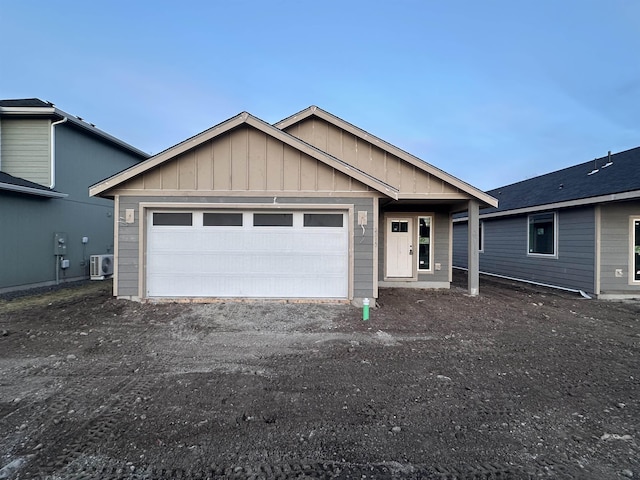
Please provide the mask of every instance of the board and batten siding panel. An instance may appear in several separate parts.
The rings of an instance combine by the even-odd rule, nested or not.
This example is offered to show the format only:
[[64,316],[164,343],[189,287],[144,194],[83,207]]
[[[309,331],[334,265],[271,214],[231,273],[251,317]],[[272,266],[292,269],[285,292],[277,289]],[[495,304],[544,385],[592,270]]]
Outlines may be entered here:
[[[640,293],[640,284],[630,283],[630,271],[634,266],[629,264],[630,260],[632,235],[630,227],[631,218],[640,218],[640,201],[629,201],[602,205],[601,213],[600,274],[600,293],[604,294],[611,293],[624,293],[635,292]],[[616,276],[616,270],[622,270],[622,276]]]
[[51,121],[47,119],[12,119],[3,118],[0,133],[0,159],[2,171],[11,175],[48,187],[52,184],[51,159],[51,141],[50,137],[51,127]]
[[[196,197],[178,196],[174,197],[132,196],[120,196],[119,218],[126,218],[126,208],[132,208],[135,212],[135,223],[129,224],[121,222],[119,226],[118,267],[118,295],[125,297],[142,297],[144,293],[138,291],[140,239],[139,237],[140,203],[189,203],[220,204],[223,208],[225,203],[246,204],[246,210],[251,210],[254,204],[268,204],[273,202],[273,197]],[[305,197],[278,197],[279,208],[284,204],[301,205],[307,204],[346,205],[353,205],[354,212],[352,230],[355,234],[353,245],[353,294],[354,298],[373,297],[374,286],[373,271],[373,203],[378,198],[370,197],[345,197],[327,198]],[[357,225],[357,211],[367,211],[368,225],[363,236],[361,227]]]
[[[522,215],[483,220],[484,251],[480,255],[480,271],[535,282],[579,290],[593,293],[595,289],[595,219],[593,207],[586,207],[564,210],[557,212],[558,257],[527,255],[528,215]],[[457,225],[454,231],[454,257],[458,266],[466,266],[466,253],[461,252],[462,248],[466,251],[467,227],[465,223]]]
[[310,117],[284,130],[290,134],[310,144],[339,158],[372,176],[381,180],[407,194],[426,194],[431,193],[435,195],[460,193],[457,188],[442,180],[434,177],[421,169],[383,149],[377,145],[328,123],[327,121],[316,117]]

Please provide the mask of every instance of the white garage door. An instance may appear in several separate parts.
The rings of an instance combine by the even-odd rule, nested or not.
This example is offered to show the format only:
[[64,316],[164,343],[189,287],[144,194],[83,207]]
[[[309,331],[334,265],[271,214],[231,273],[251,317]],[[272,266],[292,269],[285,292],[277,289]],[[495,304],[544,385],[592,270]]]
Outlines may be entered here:
[[151,211],[148,218],[147,253],[147,297],[237,297],[260,298],[348,298],[348,214],[339,211],[282,212],[252,211]]

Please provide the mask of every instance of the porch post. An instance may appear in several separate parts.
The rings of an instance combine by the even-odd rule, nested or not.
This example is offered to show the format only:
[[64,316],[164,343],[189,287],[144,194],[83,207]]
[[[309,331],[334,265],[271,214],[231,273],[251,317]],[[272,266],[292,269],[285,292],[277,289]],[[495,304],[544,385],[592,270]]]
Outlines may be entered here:
[[468,205],[468,291],[469,295],[476,296],[479,294],[479,203],[474,200],[469,200]]

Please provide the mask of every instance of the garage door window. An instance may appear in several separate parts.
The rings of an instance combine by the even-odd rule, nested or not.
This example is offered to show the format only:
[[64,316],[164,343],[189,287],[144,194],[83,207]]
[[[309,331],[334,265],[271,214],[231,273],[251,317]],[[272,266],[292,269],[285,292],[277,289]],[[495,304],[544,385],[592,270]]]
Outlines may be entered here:
[[304,227],[336,227],[343,228],[343,214],[304,214]]
[[153,212],[153,226],[193,226],[192,213],[175,212],[173,213],[165,213]]
[[293,226],[293,213],[254,213],[253,218],[253,226],[260,226],[271,227],[276,226],[289,227]]
[[243,217],[242,213],[203,213],[203,226],[243,226]]

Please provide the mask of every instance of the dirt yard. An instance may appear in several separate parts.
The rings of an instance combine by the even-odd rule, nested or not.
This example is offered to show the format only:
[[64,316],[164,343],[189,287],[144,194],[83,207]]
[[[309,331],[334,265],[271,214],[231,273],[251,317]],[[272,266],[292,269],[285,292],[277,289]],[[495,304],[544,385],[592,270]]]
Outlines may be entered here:
[[456,274],[455,287],[448,291],[382,289],[378,307],[364,323],[359,309],[345,305],[281,303],[143,304],[112,299],[109,282],[95,282],[29,296],[0,299],[0,478],[99,479],[313,478],[486,479],[640,479],[640,302],[607,302],[584,299],[577,295],[482,278],[480,297],[466,296],[463,276]]

